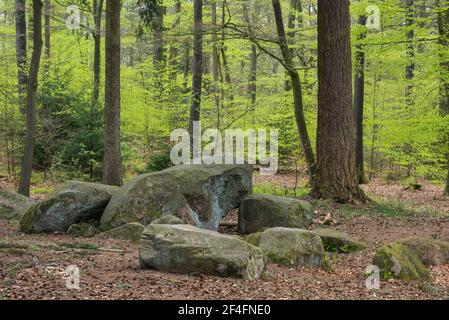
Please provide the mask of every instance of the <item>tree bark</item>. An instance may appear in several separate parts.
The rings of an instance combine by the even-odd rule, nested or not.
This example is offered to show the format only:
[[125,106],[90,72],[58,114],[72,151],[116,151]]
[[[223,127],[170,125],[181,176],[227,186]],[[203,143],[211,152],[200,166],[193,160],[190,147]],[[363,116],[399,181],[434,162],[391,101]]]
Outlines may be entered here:
[[338,202],[352,202],[357,199],[363,201],[365,197],[357,182],[355,162],[355,130],[352,103],[352,65],[351,56],[349,0],[318,0],[318,119],[317,142],[317,158],[316,177],[312,192],[315,197],[332,199]]
[[51,21],[50,23],[51,15],[51,0],[45,0],[44,5],[44,14],[45,20],[44,18],[45,34],[44,44],[45,48],[45,57],[47,61],[47,65],[50,58],[51,50]]
[[414,78],[415,69],[415,65],[414,60],[415,55],[414,32],[413,25],[415,21],[414,14],[415,16],[414,3],[415,0],[405,0],[405,11],[406,17],[405,24],[408,29],[406,33],[407,43],[406,54],[410,64],[406,66],[406,78],[407,82],[406,91],[406,102],[407,106],[412,107],[414,103],[413,98],[413,92],[414,86],[412,82]]
[[289,47],[287,41],[283,22],[281,6],[279,0],[272,0],[273,7],[278,36],[279,44],[287,72],[290,76],[294,99],[295,112],[296,122],[302,148],[306,159],[310,181],[310,184],[313,185],[315,178],[316,171],[315,166],[315,160],[308,133],[303,108],[303,101],[301,83],[298,72],[295,68]]
[[194,0],[194,47],[192,69],[193,76],[192,87],[192,100],[190,109],[189,128],[191,143],[192,145],[193,133],[193,123],[200,120],[201,101],[202,87],[202,75],[203,53],[202,44],[203,46],[203,0]]
[[18,70],[18,86],[19,108],[22,112],[25,112],[25,97],[26,87],[28,79],[26,67],[27,57],[27,36],[26,25],[27,25],[25,12],[26,12],[26,0],[15,0],[15,22],[16,44],[16,58]]
[[94,54],[93,73],[94,77],[93,80],[92,103],[92,107],[96,108],[98,104],[99,95],[100,87],[100,81],[101,59],[101,22],[103,6],[103,0],[93,0],[93,9],[94,23],[95,23],[93,36],[94,42]]
[[106,20],[105,57],[105,114],[104,147],[103,170],[103,184],[122,186],[122,169],[120,139],[120,44],[120,13],[121,7],[120,0],[106,0]]
[[358,42],[355,47],[356,51],[355,55],[356,61],[354,80],[354,113],[356,129],[356,169],[357,179],[360,184],[368,183],[364,169],[364,147],[363,140],[364,136],[363,132],[364,112],[365,82],[365,50],[364,45],[359,43],[365,39],[366,39],[367,31],[365,27],[366,21],[366,16],[359,16],[359,24],[363,30],[358,37]]
[[[447,58],[447,53],[449,49],[449,7],[444,10],[440,11],[438,15],[438,19],[439,43],[441,52],[440,57],[440,95],[439,107],[440,113],[442,117],[447,117],[449,114],[449,62]],[[448,162],[447,166],[448,172],[444,194],[449,196],[449,154],[446,154],[447,159]],[[441,9],[441,4],[439,0],[437,6]],[[446,143],[449,143],[449,137],[446,138]]]
[[39,0],[33,0],[33,51],[28,80],[26,104],[26,128],[25,147],[21,171],[18,193],[19,193],[25,196],[30,196],[30,188],[35,141],[36,117],[37,87],[38,89],[38,77],[42,47],[42,2]]
[[[253,43],[251,43],[250,64],[249,76],[248,87],[248,95],[250,99],[251,110],[254,116],[254,114],[256,110],[257,96],[257,71],[258,57],[257,46]],[[243,3],[243,13],[246,25],[247,25],[249,36],[251,38],[253,38],[254,34],[250,17],[248,10],[248,5],[245,3]],[[254,121],[254,117],[253,115],[253,123]]]

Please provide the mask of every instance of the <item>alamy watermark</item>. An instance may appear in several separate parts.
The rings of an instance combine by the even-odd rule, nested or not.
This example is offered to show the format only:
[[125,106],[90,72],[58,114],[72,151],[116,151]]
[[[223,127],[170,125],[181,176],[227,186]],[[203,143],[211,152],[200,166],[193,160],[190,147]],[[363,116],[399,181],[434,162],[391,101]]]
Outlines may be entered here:
[[[176,129],[171,133],[170,140],[176,143],[172,149],[170,155],[170,159],[174,165],[187,164],[242,164],[261,165],[260,172],[263,175],[273,175],[277,173],[278,169],[278,140],[279,134],[277,129],[270,129],[268,134],[267,129],[250,129],[246,130],[238,129],[228,129],[224,131],[224,137],[218,129],[208,129],[202,132],[201,127],[201,122],[193,122],[193,136],[191,137],[188,130],[184,129]],[[269,153],[267,151],[269,144]]]

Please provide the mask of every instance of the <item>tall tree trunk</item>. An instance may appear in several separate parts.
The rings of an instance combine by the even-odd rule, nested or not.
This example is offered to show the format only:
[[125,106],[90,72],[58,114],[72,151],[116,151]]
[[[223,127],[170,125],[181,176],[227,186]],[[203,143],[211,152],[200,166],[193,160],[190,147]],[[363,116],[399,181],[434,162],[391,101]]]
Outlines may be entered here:
[[[441,8],[441,4],[438,0],[438,6],[441,10],[438,15],[439,44],[441,52],[440,57],[440,98],[439,105],[440,113],[442,117],[447,117],[449,114],[449,60],[447,57],[447,53],[449,50],[449,7]],[[445,195],[449,195],[449,154],[447,154],[448,168],[448,172],[445,189]],[[446,138],[446,143],[449,143],[449,137]]]
[[15,0],[15,22],[16,44],[16,58],[18,70],[18,86],[19,108],[22,112],[25,112],[25,94],[27,82],[27,72],[26,68],[27,56],[27,47],[26,24],[27,26],[25,11],[26,13],[26,4],[25,0]]
[[25,148],[22,162],[21,173],[18,191],[21,195],[29,196],[30,192],[30,187],[35,140],[36,116],[37,91],[38,85],[38,77],[42,47],[42,2],[39,0],[33,0],[33,51],[28,80],[26,104],[26,127]]
[[[251,106],[251,110],[253,117],[253,125],[255,121],[255,115],[257,104],[257,75],[258,53],[256,44],[251,43],[251,51],[249,59],[250,61],[248,88],[248,94],[250,101]],[[254,31],[253,33],[252,23],[248,9],[248,4],[243,2],[243,15],[247,26],[250,39],[254,38]]]
[[202,74],[203,52],[202,46],[203,44],[203,0],[194,0],[194,46],[192,71],[193,75],[192,88],[192,98],[190,110],[189,127],[190,138],[192,145],[193,133],[193,123],[200,120],[201,101],[202,87]]
[[121,7],[120,0],[106,0],[106,27],[105,50],[105,110],[104,147],[103,170],[103,184],[120,186],[122,183],[122,167],[120,141],[120,46],[120,15]]
[[[287,37],[290,43],[294,45],[296,36],[293,30],[301,24],[302,24],[302,18],[300,15],[298,18],[298,14],[301,14],[302,10],[302,5],[300,0],[290,0],[290,8],[287,25],[289,30],[287,33]],[[285,82],[285,91],[289,91],[292,89],[290,80],[287,72],[288,79]],[[294,48],[290,48],[290,55],[294,60],[295,52]]]
[[164,8],[159,1],[155,1],[155,8],[153,17],[152,21],[153,41],[153,63],[156,69],[156,70],[164,67],[165,61],[165,55],[163,34],[164,16]]
[[408,29],[406,33],[407,43],[406,54],[410,64],[406,66],[406,78],[407,82],[406,91],[406,103],[408,107],[412,107],[414,103],[413,98],[413,92],[414,86],[412,82],[414,78],[415,69],[415,65],[414,61],[415,55],[414,32],[413,25],[415,21],[414,14],[415,16],[414,3],[415,0],[405,0],[404,4],[405,6],[405,13],[406,17],[405,24]]
[[217,4],[216,0],[211,0],[211,22],[213,30],[212,33],[212,62],[213,84],[213,93],[215,102],[216,112],[217,117],[216,120],[216,128],[220,131],[221,123],[221,103],[220,90],[222,90],[222,86],[220,84],[220,66],[218,41],[217,28],[218,30],[217,19]]
[[45,18],[44,21],[45,31],[45,35],[44,44],[45,48],[46,68],[47,66],[49,58],[50,60],[51,48],[51,21],[50,23],[51,15],[51,0],[45,0],[44,5],[44,14]]
[[352,65],[351,56],[349,0],[318,0],[318,114],[316,179],[313,188],[313,193],[316,197],[332,199],[339,202],[351,202],[355,199],[364,201],[365,197],[357,182],[355,162],[355,130],[352,103]]
[[94,54],[93,73],[94,77],[93,80],[92,103],[92,107],[96,108],[98,104],[99,95],[100,87],[100,81],[101,59],[101,22],[103,6],[103,0],[94,0],[93,5],[93,9],[94,23],[95,23],[93,36],[94,42]]
[[366,16],[359,16],[359,26],[364,29],[362,31],[358,36],[358,42],[355,47],[356,51],[355,55],[356,57],[356,62],[354,78],[354,113],[356,129],[356,169],[357,179],[360,184],[364,184],[368,182],[364,169],[364,146],[363,142],[364,134],[363,136],[364,108],[365,86],[365,46],[360,42],[366,39],[367,31],[365,27],[366,21],[367,20]]
[[306,159],[310,180],[310,184],[313,185],[315,177],[315,160],[307,129],[303,108],[303,101],[301,83],[298,72],[295,68],[289,47],[287,41],[283,22],[281,6],[279,0],[272,0],[278,36],[279,44],[282,54],[285,66],[289,75],[290,76],[294,99],[296,122],[301,143],[302,148]]

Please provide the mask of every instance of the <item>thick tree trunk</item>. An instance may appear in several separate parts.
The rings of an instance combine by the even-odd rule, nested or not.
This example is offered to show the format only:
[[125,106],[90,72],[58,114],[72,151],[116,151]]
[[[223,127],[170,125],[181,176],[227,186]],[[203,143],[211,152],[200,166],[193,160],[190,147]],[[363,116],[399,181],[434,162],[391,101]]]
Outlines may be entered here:
[[35,140],[36,116],[37,89],[38,87],[38,77],[41,53],[42,49],[42,17],[42,2],[39,0],[33,0],[33,51],[28,80],[26,104],[26,129],[25,148],[22,163],[21,173],[18,191],[21,195],[29,196],[30,192],[30,187]]
[[15,0],[15,22],[16,44],[16,58],[18,70],[18,87],[19,105],[19,109],[23,112],[25,112],[25,94],[27,83],[27,72],[26,68],[27,56],[26,50],[27,52],[26,19],[25,13],[26,11],[26,4],[25,0]]
[[313,185],[315,177],[315,160],[308,133],[303,108],[303,101],[301,83],[299,75],[294,65],[287,41],[283,22],[281,6],[279,0],[272,0],[278,36],[279,44],[287,71],[290,76],[294,99],[296,122],[301,143],[302,148],[306,159],[310,180],[310,184]]
[[365,201],[364,193],[359,187],[357,182],[355,162],[355,131],[352,104],[352,70],[350,36],[349,0],[318,0],[318,119],[317,142],[317,166],[315,182],[313,188],[313,193],[316,197],[332,199],[339,202],[351,202],[355,199]]
[[202,81],[203,47],[202,49],[203,41],[203,0],[194,0],[194,45],[193,60],[192,71],[193,75],[192,88],[192,98],[190,110],[189,126],[189,130],[191,142],[193,138],[193,123],[200,120],[201,101],[202,87]]
[[103,184],[120,186],[122,183],[122,169],[120,139],[120,45],[120,13],[121,7],[120,0],[106,0],[106,27],[105,50],[106,57],[105,60],[105,112],[104,116],[105,120],[104,139],[103,176]]
[[[364,134],[363,136],[364,108],[365,86],[365,49],[363,44],[357,43],[355,47],[356,49],[356,62],[354,78],[354,113],[356,128],[356,172],[358,181],[360,184],[364,184],[368,182],[364,169],[364,146],[363,142]],[[359,22],[360,26],[363,26],[364,30],[359,35],[357,40],[362,41],[366,38],[367,31],[365,27],[366,21],[366,16],[359,16]]]

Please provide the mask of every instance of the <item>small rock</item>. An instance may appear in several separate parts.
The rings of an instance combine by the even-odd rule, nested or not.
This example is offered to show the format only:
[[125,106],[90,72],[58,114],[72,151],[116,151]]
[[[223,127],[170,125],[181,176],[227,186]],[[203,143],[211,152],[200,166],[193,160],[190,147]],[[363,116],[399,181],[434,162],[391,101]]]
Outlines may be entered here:
[[98,234],[98,230],[93,224],[89,223],[80,223],[78,224],[74,224],[69,227],[67,231],[67,234],[75,236],[84,237],[93,237],[97,232]]

